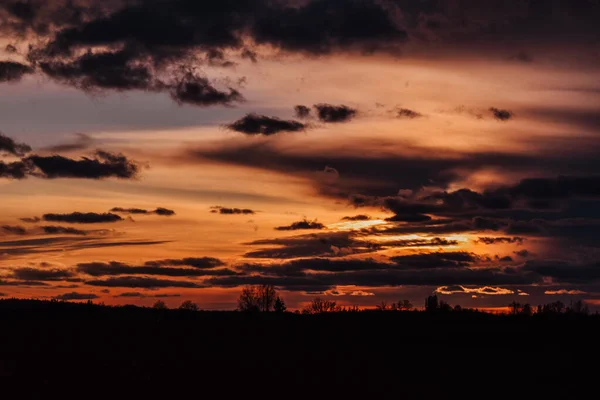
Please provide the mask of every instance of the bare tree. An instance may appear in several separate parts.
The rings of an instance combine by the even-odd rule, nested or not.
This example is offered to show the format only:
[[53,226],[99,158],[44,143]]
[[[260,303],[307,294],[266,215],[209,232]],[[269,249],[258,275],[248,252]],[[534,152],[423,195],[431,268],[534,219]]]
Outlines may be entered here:
[[397,309],[401,311],[409,311],[413,309],[413,304],[408,300],[402,300],[397,303]]
[[317,297],[306,307],[302,310],[304,314],[317,314],[333,312],[339,312],[341,309],[336,303],[335,301],[323,300]]
[[189,300],[187,300],[182,303],[179,308],[180,310],[195,311],[199,311],[199,309],[198,305]]
[[390,308],[387,303],[386,301],[382,301],[380,304],[376,305],[376,309],[379,311],[388,311]]
[[278,297],[277,293],[274,287],[270,285],[263,285],[259,286],[248,286],[243,289],[238,300],[238,310],[246,312],[269,312],[273,310],[275,305],[276,300]]
[[156,310],[164,310],[168,309],[168,308],[165,302],[161,300],[159,300],[155,302],[152,308]]
[[274,311],[278,313],[284,313],[287,309],[287,308],[283,299],[279,296],[277,296],[275,300],[274,307]]

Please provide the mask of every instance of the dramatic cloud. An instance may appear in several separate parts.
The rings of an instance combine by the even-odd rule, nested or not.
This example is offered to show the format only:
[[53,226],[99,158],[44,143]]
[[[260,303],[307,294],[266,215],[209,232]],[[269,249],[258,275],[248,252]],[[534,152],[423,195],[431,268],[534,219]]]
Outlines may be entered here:
[[37,223],[41,221],[42,220],[38,217],[23,217],[25,218],[20,218],[21,221],[27,223]]
[[481,243],[486,245],[501,244],[523,244],[525,238],[519,237],[479,237],[479,239],[475,241],[477,242],[475,243]]
[[146,266],[186,266],[201,269],[209,269],[223,266],[226,264],[221,260],[216,258],[210,257],[186,257],[188,258],[176,259],[166,259],[162,260],[148,261],[143,264]]
[[148,66],[132,62],[133,56],[128,51],[124,51],[92,53],[91,51],[73,60],[66,61],[53,59],[38,62],[41,71],[50,77],[87,91],[97,89],[112,89],[117,91],[150,89],[154,85],[152,74]]
[[468,294],[491,295],[511,295],[518,294],[518,292],[514,290],[497,287],[477,287],[473,288],[465,287],[461,285],[454,286],[445,286],[437,288],[435,292],[439,294],[449,295],[456,294]]
[[290,120],[283,120],[278,118],[265,116],[251,113],[246,115],[245,117],[226,126],[228,129],[249,135],[263,135],[268,136],[283,132],[297,132],[306,129],[306,125],[296,121]]
[[19,179],[23,179],[29,174],[30,170],[26,164],[22,162],[16,162],[6,163],[0,160],[0,177],[3,178]]
[[20,63],[9,61],[0,61],[0,83],[11,82],[16,82],[21,80],[25,75],[33,73],[34,71],[32,67]]
[[283,226],[277,227],[274,229],[281,231],[307,230],[321,230],[327,228],[323,224],[316,221],[311,221],[304,219],[306,220],[295,222],[288,226]]
[[344,221],[370,221],[371,219],[371,217],[367,215],[358,215],[354,216],[347,216],[341,219]]
[[309,118],[311,114],[311,110],[309,107],[302,105],[298,105],[294,107],[295,114],[297,118],[304,119]]
[[123,154],[114,154],[103,151],[97,151],[93,158],[83,158],[80,160],[75,160],[58,155],[48,156],[42,156],[34,155],[23,160],[31,164],[36,168],[41,172],[35,174],[47,179],[66,178],[101,179],[108,178],[132,179],[138,176],[139,168],[138,164],[128,159]]
[[495,119],[501,121],[506,121],[510,120],[514,116],[512,112],[508,110],[500,109],[492,107],[490,110],[492,113]]
[[27,232],[25,228],[20,226],[13,226],[5,225],[1,227],[3,231],[9,234],[18,235],[23,235],[27,234]]
[[54,297],[54,299],[66,301],[75,300],[91,300],[99,298],[97,295],[93,294],[87,294],[75,292],[70,292],[72,293],[67,293],[59,295]]
[[416,254],[393,257],[390,259],[403,268],[414,269],[445,268],[459,268],[466,267],[481,259],[478,256],[472,253],[462,252],[449,252],[445,253],[439,252],[437,253],[432,253]]
[[175,215],[175,211],[173,210],[168,209],[160,207],[153,211],[154,214],[162,216],[171,216]]
[[187,75],[174,85],[170,93],[172,98],[180,104],[189,104],[203,107],[215,105],[229,105],[235,102],[240,102],[244,100],[243,96],[236,90],[228,87],[228,91],[222,91],[214,87],[207,78],[198,76],[191,74],[185,74]]
[[218,206],[214,206],[216,207],[211,207],[212,211],[210,212],[214,213],[218,213],[224,215],[252,215],[256,213],[255,211],[250,209],[229,208]]
[[17,279],[27,281],[59,281],[67,279],[73,278],[75,274],[71,271],[62,269],[41,269],[26,267],[21,268],[17,268],[12,270],[14,279]]
[[396,110],[396,115],[398,118],[405,119],[413,119],[422,117],[423,115],[417,112],[410,109],[404,108],[400,108]]
[[314,106],[317,112],[317,115],[320,121],[328,123],[338,123],[347,122],[354,118],[357,114],[357,110],[344,105],[339,105],[339,106],[327,104],[318,104]]
[[124,220],[118,215],[110,213],[98,214],[100,213],[87,213],[76,212],[68,214],[46,214],[42,216],[44,221],[54,222],[77,223],[82,224],[105,223],[111,223],[120,221]]
[[599,264],[587,264],[573,263],[564,261],[542,260],[530,260],[521,268],[525,271],[529,271],[551,279],[555,282],[570,283],[587,283],[600,281],[600,269]]
[[129,214],[136,214],[141,215],[154,214],[162,216],[171,216],[175,215],[175,211],[168,209],[160,207],[152,211],[144,209],[134,208],[127,208],[115,207],[109,211],[114,213]]
[[531,252],[525,249],[517,251],[516,251],[513,253],[519,256],[519,257],[526,258],[530,256],[531,254]]
[[210,269],[188,268],[174,268],[157,265],[155,266],[148,265],[140,266],[134,266],[114,261],[109,263],[103,263],[99,262],[78,264],[77,269],[80,273],[84,273],[88,275],[96,277],[107,276],[134,275],[153,275],[179,277],[221,276],[236,275],[234,271],[227,269]]
[[[251,284],[271,284],[287,290],[302,291],[324,291],[338,286],[353,285],[364,287],[379,287],[409,285],[420,286],[461,285],[484,286],[513,285],[527,285],[541,281],[541,276],[528,272],[521,273],[507,272],[493,268],[431,268],[405,269],[395,264],[382,263],[371,260],[341,260],[319,259],[304,259],[290,262],[285,264],[264,266],[256,265],[248,265],[241,268],[249,274],[229,277],[219,277],[207,279],[205,283],[213,286],[228,287],[233,287]],[[316,271],[311,273],[305,271]]]
[[78,235],[83,236],[87,235],[87,231],[80,230],[75,228],[58,226],[43,226],[41,227],[44,232],[44,233],[54,235],[58,234],[73,235]]
[[367,253],[375,251],[382,247],[369,242],[359,240],[352,237],[352,233],[346,232],[329,232],[325,233],[318,233],[282,238],[267,239],[254,241],[246,244],[253,246],[268,246],[270,247],[248,252],[243,256],[251,258],[289,259],[303,257],[316,257],[321,256],[340,257],[352,254]]
[[558,290],[546,290],[543,294],[550,295],[583,295],[587,294],[587,292],[579,290],[574,290],[560,289]]
[[25,144],[15,142],[13,139],[6,136],[0,132],[0,153],[7,153],[19,157],[23,157],[32,150],[31,147]]
[[55,153],[62,152],[69,152],[81,150],[85,150],[91,147],[94,141],[93,141],[92,137],[82,133],[76,133],[76,140],[71,142],[56,145],[45,148],[45,150],[51,152]]
[[143,277],[131,277],[128,276],[124,277],[111,278],[104,280],[93,280],[84,282],[88,285],[106,287],[144,288],[150,289],[174,287],[187,288],[202,288],[203,286],[193,282],[151,278]]

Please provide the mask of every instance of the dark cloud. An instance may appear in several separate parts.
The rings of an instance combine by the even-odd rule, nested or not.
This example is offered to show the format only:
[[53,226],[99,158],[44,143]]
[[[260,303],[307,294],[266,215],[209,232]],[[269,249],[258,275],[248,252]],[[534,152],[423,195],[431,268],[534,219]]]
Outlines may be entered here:
[[[303,259],[280,265],[262,266],[246,266],[245,270],[252,273],[244,275],[209,279],[204,282],[212,286],[227,287],[233,287],[251,284],[271,284],[287,290],[300,291],[320,291],[343,285],[351,285],[367,287],[379,287],[409,285],[420,286],[459,285],[524,285],[541,282],[540,276],[532,272],[514,273],[508,273],[498,269],[480,268],[475,269],[467,268],[447,268],[403,269],[396,265],[377,262],[370,260],[340,260],[318,259]],[[320,273],[305,273],[310,270],[322,272]]]
[[53,268],[55,269],[41,269],[26,267],[21,268],[17,268],[12,270],[13,276],[15,279],[27,281],[60,281],[72,278],[76,275],[72,271],[61,269]]
[[357,110],[344,105],[317,104],[314,106],[317,112],[317,115],[320,121],[328,123],[338,123],[347,122],[354,118],[357,114]]
[[228,208],[219,206],[214,206],[216,207],[211,207],[212,211],[210,212],[214,213],[218,213],[224,215],[253,215],[256,213],[255,211],[250,209]]
[[457,241],[437,237],[430,239],[409,239],[401,240],[387,241],[379,246],[388,248],[397,247],[401,248],[406,247],[437,247],[452,246],[456,246],[460,243]]
[[185,281],[180,281],[143,277],[133,277],[126,276],[122,277],[111,278],[104,280],[93,280],[84,282],[88,285],[106,287],[144,288],[151,289],[172,287],[189,288],[202,288],[203,286],[193,282]]
[[149,214],[150,212],[149,210],[136,208],[127,208],[115,207],[110,210],[110,212],[118,213],[131,214]]
[[1,280],[0,278],[0,286],[6,286],[27,287],[34,287],[49,286],[47,283],[38,281],[23,281],[19,280],[15,281],[11,281]]
[[62,152],[69,152],[81,150],[85,150],[91,147],[94,141],[93,141],[92,137],[82,133],[76,133],[76,140],[71,142],[56,145],[45,148],[45,150],[53,153]]
[[145,295],[143,293],[139,292],[125,292],[120,294],[113,297],[123,297],[127,298],[138,297],[145,297]]
[[161,207],[158,208],[154,210],[154,214],[162,216],[171,216],[175,215],[175,211]]
[[224,276],[235,275],[234,271],[227,269],[211,269],[189,268],[175,268],[158,265],[154,265],[134,266],[114,261],[109,263],[94,262],[92,263],[82,263],[77,265],[78,272],[96,277],[109,276],[132,275],[153,275],[178,277]]
[[126,214],[136,214],[141,215],[154,214],[162,216],[171,216],[175,215],[175,211],[168,209],[160,207],[152,211],[144,209],[136,208],[127,208],[115,207],[110,210],[110,212]]
[[72,293],[65,293],[54,297],[54,299],[59,300],[67,301],[72,300],[91,300],[99,298],[97,295],[93,294],[87,294],[75,292],[70,292]]
[[17,82],[21,80],[25,75],[30,74],[34,72],[33,68],[27,65],[15,62],[9,61],[0,61],[0,83],[11,82]]
[[480,261],[480,257],[472,253],[464,252],[439,252],[433,253],[413,254],[393,257],[389,259],[403,268],[412,269],[450,268],[460,268],[467,267],[476,262]]
[[268,136],[283,132],[298,132],[306,129],[306,125],[296,121],[290,120],[284,120],[277,118],[252,113],[226,126],[228,129],[249,135],[263,135]]
[[221,260],[216,258],[210,257],[186,257],[188,258],[176,259],[166,259],[162,260],[148,261],[143,264],[146,266],[186,266],[201,269],[209,269],[223,266],[226,264]]
[[24,179],[28,175],[30,171],[29,166],[22,162],[16,162],[6,163],[0,160],[0,178],[20,179]]
[[109,178],[132,179],[137,177],[140,168],[136,162],[130,160],[122,154],[114,154],[103,151],[97,151],[92,158],[83,158],[79,160],[75,160],[58,155],[48,156],[41,156],[35,155],[27,157],[24,161],[31,164],[41,172],[32,174],[48,179],[65,178],[100,179]]
[[21,218],[19,219],[23,222],[30,223],[37,223],[41,221],[42,220],[38,217],[23,217],[25,218]]
[[303,257],[317,257],[322,256],[337,257],[346,256],[350,254],[368,253],[378,250],[381,246],[354,238],[352,233],[348,232],[329,232],[325,233],[318,233],[282,238],[266,239],[254,241],[246,244],[253,246],[269,246],[269,247],[249,252],[243,255],[248,258],[260,258],[287,259]]
[[43,215],[43,221],[55,222],[78,223],[82,224],[103,223],[111,223],[120,221],[124,220],[120,216],[110,213],[87,213],[76,212],[68,214],[47,214]]
[[321,230],[327,228],[323,224],[316,221],[310,221],[305,219],[302,221],[295,222],[288,226],[283,226],[277,227],[274,229],[281,231],[307,230]]
[[243,96],[236,90],[232,88],[228,88],[226,92],[216,88],[209,82],[208,78],[199,76],[192,74],[187,74],[175,84],[170,91],[171,98],[180,104],[189,104],[203,107],[215,105],[230,105],[235,102],[240,102],[244,101]]
[[392,217],[387,218],[386,221],[393,222],[414,222],[412,223],[421,222],[426,222],[431,220],[432,218],[430,216],[422,214],[416,213],[409,214],[405,213],[401,214],[397,214]]
[[529,257],[531,254],[531,252],[525,249],[517,251],[516,251],[513,253],[520,257],[525,258]]
[[31,147],[25,144],[16,142],[11,138],[6,136],[0,132],[0,153],[7,153],[19,157],[23,157],[32,150]]
[[295,114],[297,118],[304,119],[309,118],[311,115],[311,110],[309,107],[302,105],[298,105],[294,107]]
[[574,283],[588,283],[600,281],[600,263],[576,263],[558,260],[529,260],[522,268],[522,270],[532,272],[548,278],[552,278],[553,282]]
[[17,235],[25,235],[27,234],[27,230],[23,227],[19,226],[14,226],[4,225],[3,227],[2,225],[2,230],[7,233]]
[[503,109],[500,109],[492,107],[489,111],[491,112],[496,120],[503,121],[507,121],[514,117],[514,115],[511,111]]
[[41,226],[42,230],[47,234],[55,235],[59,234],[72,235],[78,235],[83,236],[87,235],[87,231],[80,230],[75,228],[58,226]]
[[370,221],[371,219],[371,217],[367,215],[358,215],[354,216],[347,216],[341,219],[344,221]]
[[404,108],[400,108],[396,110],[396,115],[398,118],[405,119],[412,119],[419,118],[423,116],[422,114],[410,109]]
[[481,243],[486,245],[501,244],[523,244],[525,238],[519,237],[479,237],[476,241],[476,243]]
[[[40,70],[50,77],[86,91],[98,89],[108,89],[120,91],[133,90],[150,90],[155,84],[149,66],[133,62],[133,55],[126,50],[93,53],[90,51],[81,56],[71,60],[65,61],[61,59],[37,60]],[[35,59],[35,55],[29,54]]]

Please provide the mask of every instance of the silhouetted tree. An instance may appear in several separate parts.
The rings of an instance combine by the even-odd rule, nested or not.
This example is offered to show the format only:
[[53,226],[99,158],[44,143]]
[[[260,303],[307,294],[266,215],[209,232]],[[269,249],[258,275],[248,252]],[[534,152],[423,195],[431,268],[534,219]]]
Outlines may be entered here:
[[182,303],[179,308],[181,310],[194,311],[198,311],[199,309],[198,305],[189,300],[187,300]]
[[542,309],[542,312],[546,314],[559,314],[564,312],[565,310],[565,304],[560,301],[556,301],[548,304],[545,304]]
[[380,304],[376,305],[376,309],[379,311],[388,311],[390,309],[386,301],[382,301]]
[[461,312],[462,311],[462,307],[459,305],[455,305],[453,309],[453,311],[457,312]]
[[524,304],[521,309],[520,312],[521,315],[531,316],[533,313],[533,309],[530,304]]
[[513,315],[518,315],[521,311],[522,307],[521,304],[515,301],[513,301],[513,302],[509,304],[510,312]]
[[438,307],[439,311],[445,312],[449,312],[452,311],[452,307],[446,302],[444,301],[440,301]]
[[567,310],[567,312],[577,314],[586,314],[586,316],[589,312],[589,309],[587,305],[581,300],[577,301],[573,303],[573,301],[570,306]]
[[425,302],[425,310],[429,312],[436,311],[437,311],[439,307],[439,303],[437,295],[430,295],[432,296],[428,296]]
[[306,307],[303,310],[303,314],[317,314],[333,312],[338,312],[342,309],[337,305],[335,301],[323,300],[317,297]]
[[402,300],[398,302],[397,305],[398,310],[403,311],[409,311],[413,309],[413,304],[408,300]]
[[161,300],[159,300],[155,302],[152,308],[156,310],[167,310],[168,308],[165,302]]
[[274,287],[270,285],[263,285],[259,286],[248,286],[243,289],[238,300],[238,310],[246,312],[268,312],[272,311],[277,297],[277,293]]
[[274,307],[274,311],[278,313],[284,313],[287,309],[287,308],[283,299],[279,296],[277,296],[275,300]]

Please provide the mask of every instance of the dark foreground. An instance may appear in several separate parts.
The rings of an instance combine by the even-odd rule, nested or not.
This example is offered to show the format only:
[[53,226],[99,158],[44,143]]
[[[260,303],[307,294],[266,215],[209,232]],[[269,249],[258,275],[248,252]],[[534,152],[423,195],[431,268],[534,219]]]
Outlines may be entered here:
[[127,392],[141,395],[169,393],[168,398],[230,397],[244,392],[249,397],[288,397],[333,398],[367,396],[371,398],[492,398],[509,396],[513,398],[587,398],[583,393],[596,384],[600,352],[600,318],[596,316],[564,315],[550,316],[497,316],[477,313],[373,312],[296,315],[291,313],[250,315],[236,312],[196,312],[177,310],[158,310],[129,307],[112,308],[83,304],[5,300],[0,302],[0,383],[6,394],[16,390],[23,395],[36,392],[52,393],[79,392],[84,399],[106,391],[113,398],[124,398]]

